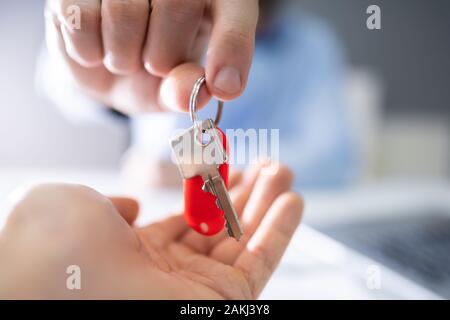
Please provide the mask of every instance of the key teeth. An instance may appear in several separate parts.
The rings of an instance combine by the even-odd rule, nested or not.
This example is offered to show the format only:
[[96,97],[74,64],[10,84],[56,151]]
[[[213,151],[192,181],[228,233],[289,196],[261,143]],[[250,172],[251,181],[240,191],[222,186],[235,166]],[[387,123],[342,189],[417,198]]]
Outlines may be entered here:
[[217,207],[222,211],[224,211],[219,199],[217,198],[215,202]]
[[202,187],[202,191],[205,192],[209,193],[216,197],[217,197],[214,187],[213,185],[212,187],[210,180],[206,181],[205,181]]
[[238,236],[233,233],[232,229],[229,224],[227,220],[225,225],[227,230],[228,235],[233,238],[237,241],[240,241],[241,237],[242,239],[243,233],[240,232]]
[[227,230],[228,235],[231,237],[235,238],[234,234],[231,227],[230,226],[228,222],[228,220],[225,225]]

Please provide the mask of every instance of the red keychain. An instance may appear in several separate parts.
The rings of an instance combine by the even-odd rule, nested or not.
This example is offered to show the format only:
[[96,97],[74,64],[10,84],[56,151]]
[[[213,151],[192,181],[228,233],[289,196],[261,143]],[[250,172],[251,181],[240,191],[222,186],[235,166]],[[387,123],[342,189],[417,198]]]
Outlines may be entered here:
[[[223,215],[223,211],[216,205],[216,198],[212,193],[206,192],[203,189],[204,180],[200,175],[183,181],[184,203],[184,216],[189,226],[198,232],[207,235],[213,235],[219,233],[224,228],[225,222]],[[226,187],[228,188],[228,182],[229,164],[225,163],[219,166],[219,172],[223,180]],[[222,143],[226,151],[227,149],[227,143],[225,134],[219,129],[217,129],[222,137]]]
[[228,174],[229,170],[228,157],[228,145],[225,134],[217,127],[223,110],[223,102],[219,101],[217,115],[215,121],[209,119],[199,122],[196,111],[197,98],[202,85],[205,81],[204,75],[195,83],[190,102],[190,115],[194,125],[174,138],[171,144],[180,172],[184,179],[184,214],[186,222],[191,228],[204,235],[210,236],[219,233],[226,226],[229,235],[239,241],[243,233],[228,193]]

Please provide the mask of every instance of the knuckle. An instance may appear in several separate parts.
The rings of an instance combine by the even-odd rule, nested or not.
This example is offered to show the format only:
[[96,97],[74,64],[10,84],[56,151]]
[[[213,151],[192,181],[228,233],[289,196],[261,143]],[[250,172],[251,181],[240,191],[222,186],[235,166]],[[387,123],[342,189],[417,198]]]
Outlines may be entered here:
[[235,23],[230,22],[228,26],[223,29],[222,34],[223,39],[226,44],[232,46],[232,47],[240,50],[245,49],[249,50],[253,48],[255,39],[255,33],[249,32],[249,28],[245,23],[239,22],[233,22]]
[[101,16],[100,8],[96,2],[88,1],[62,1],[60,8],[60,15],[63,19],[63,21],[70,29],[73,33],[93,33],[98,31],[100,26]]
[[159,0],[154,2],[154,6],[158,9],[165,11],[170,14],[170,18],[175,21],[179,23],[185,23],[190,22],[194,18],[200,18],[203,13],[204,6],[205,4],[204,0]]
[[[135,22],[136,16],[143,16],[142,12],[144,13],[149,11],[149,1],[145,0],[107,0],[103,2],[103,8],[104,12],[112,21],[114,23],[115,22],[119,24],[129,24]],[[113,24],[113,28],[115,25]]]
[[100,14],[101,13],[97,10],[88,9],[81,13],[80,25],[80,29],[79,30],[85,33],[95,33],[99,31],[101,18]]

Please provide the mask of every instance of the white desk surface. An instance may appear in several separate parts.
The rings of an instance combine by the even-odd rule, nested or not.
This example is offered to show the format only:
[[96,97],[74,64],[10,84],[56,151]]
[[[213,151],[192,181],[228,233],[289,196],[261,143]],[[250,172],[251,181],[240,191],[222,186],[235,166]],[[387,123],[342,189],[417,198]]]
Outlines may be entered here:
[[[381,288],[376,290],[367,288],[368,267],[375,263],[310,228],[307,224],[328,224],[339,223],[347,219],[356,219],[369,214],[379,214],[380,210],[388,212],[397,206],[401,209],[415,208],[432,204],[450,207],[450,187],[444,183],[399,183],[387,182],[381,185],[360,187],[340,191],[318,192],[305,192],[304,196],[306,204],[304,223],[297,232],[281,264],[261,296],[262,299],[393,299],[434,298],[431,293],[381,266]],[[43,182],[67,182],[87,185],[107,195],[128,195],[136,197],[141,201],[142,209],[138,223],[146,223],[160,218],[172,212],[179,212],[182,206],[180,193],[166,190],[148,190],[144,192],[131,189],[121,183],[119,178],[113,170],[82,169],[0,168],[0,208],[7,202],[8,195],[18,187],[32,183]],[[2,210],[0,216],[0,227],[5,217]]]

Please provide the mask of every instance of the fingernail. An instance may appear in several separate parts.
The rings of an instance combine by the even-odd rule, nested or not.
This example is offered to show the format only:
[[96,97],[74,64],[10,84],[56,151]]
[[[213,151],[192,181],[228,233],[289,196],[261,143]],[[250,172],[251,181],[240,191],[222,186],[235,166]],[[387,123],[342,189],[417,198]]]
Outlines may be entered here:
[[242,81],[241,83],[241,78],[239,70],[233,67],[223,67],[216,76],[214,82],[214,86],[219,90],[225,93],[230,94],[234,94],[238,93],[241,89]]
[[115,66],[111,52],[107,52],[105,55],[104,60],[103,58],[103,63],[108,70],[113,71],[117,71],[115,67]]
[[160,89],[160,97],[163,105],[169,109],[173,111],[178,111],[177,100],[176,94],[174,89],[174,85],[170,79],[167,79],[162,82]]
[[145,62],[144,65],[144,67],[149,74],[152,74],[153,69],[152,68],[151,64],[149,62]]

